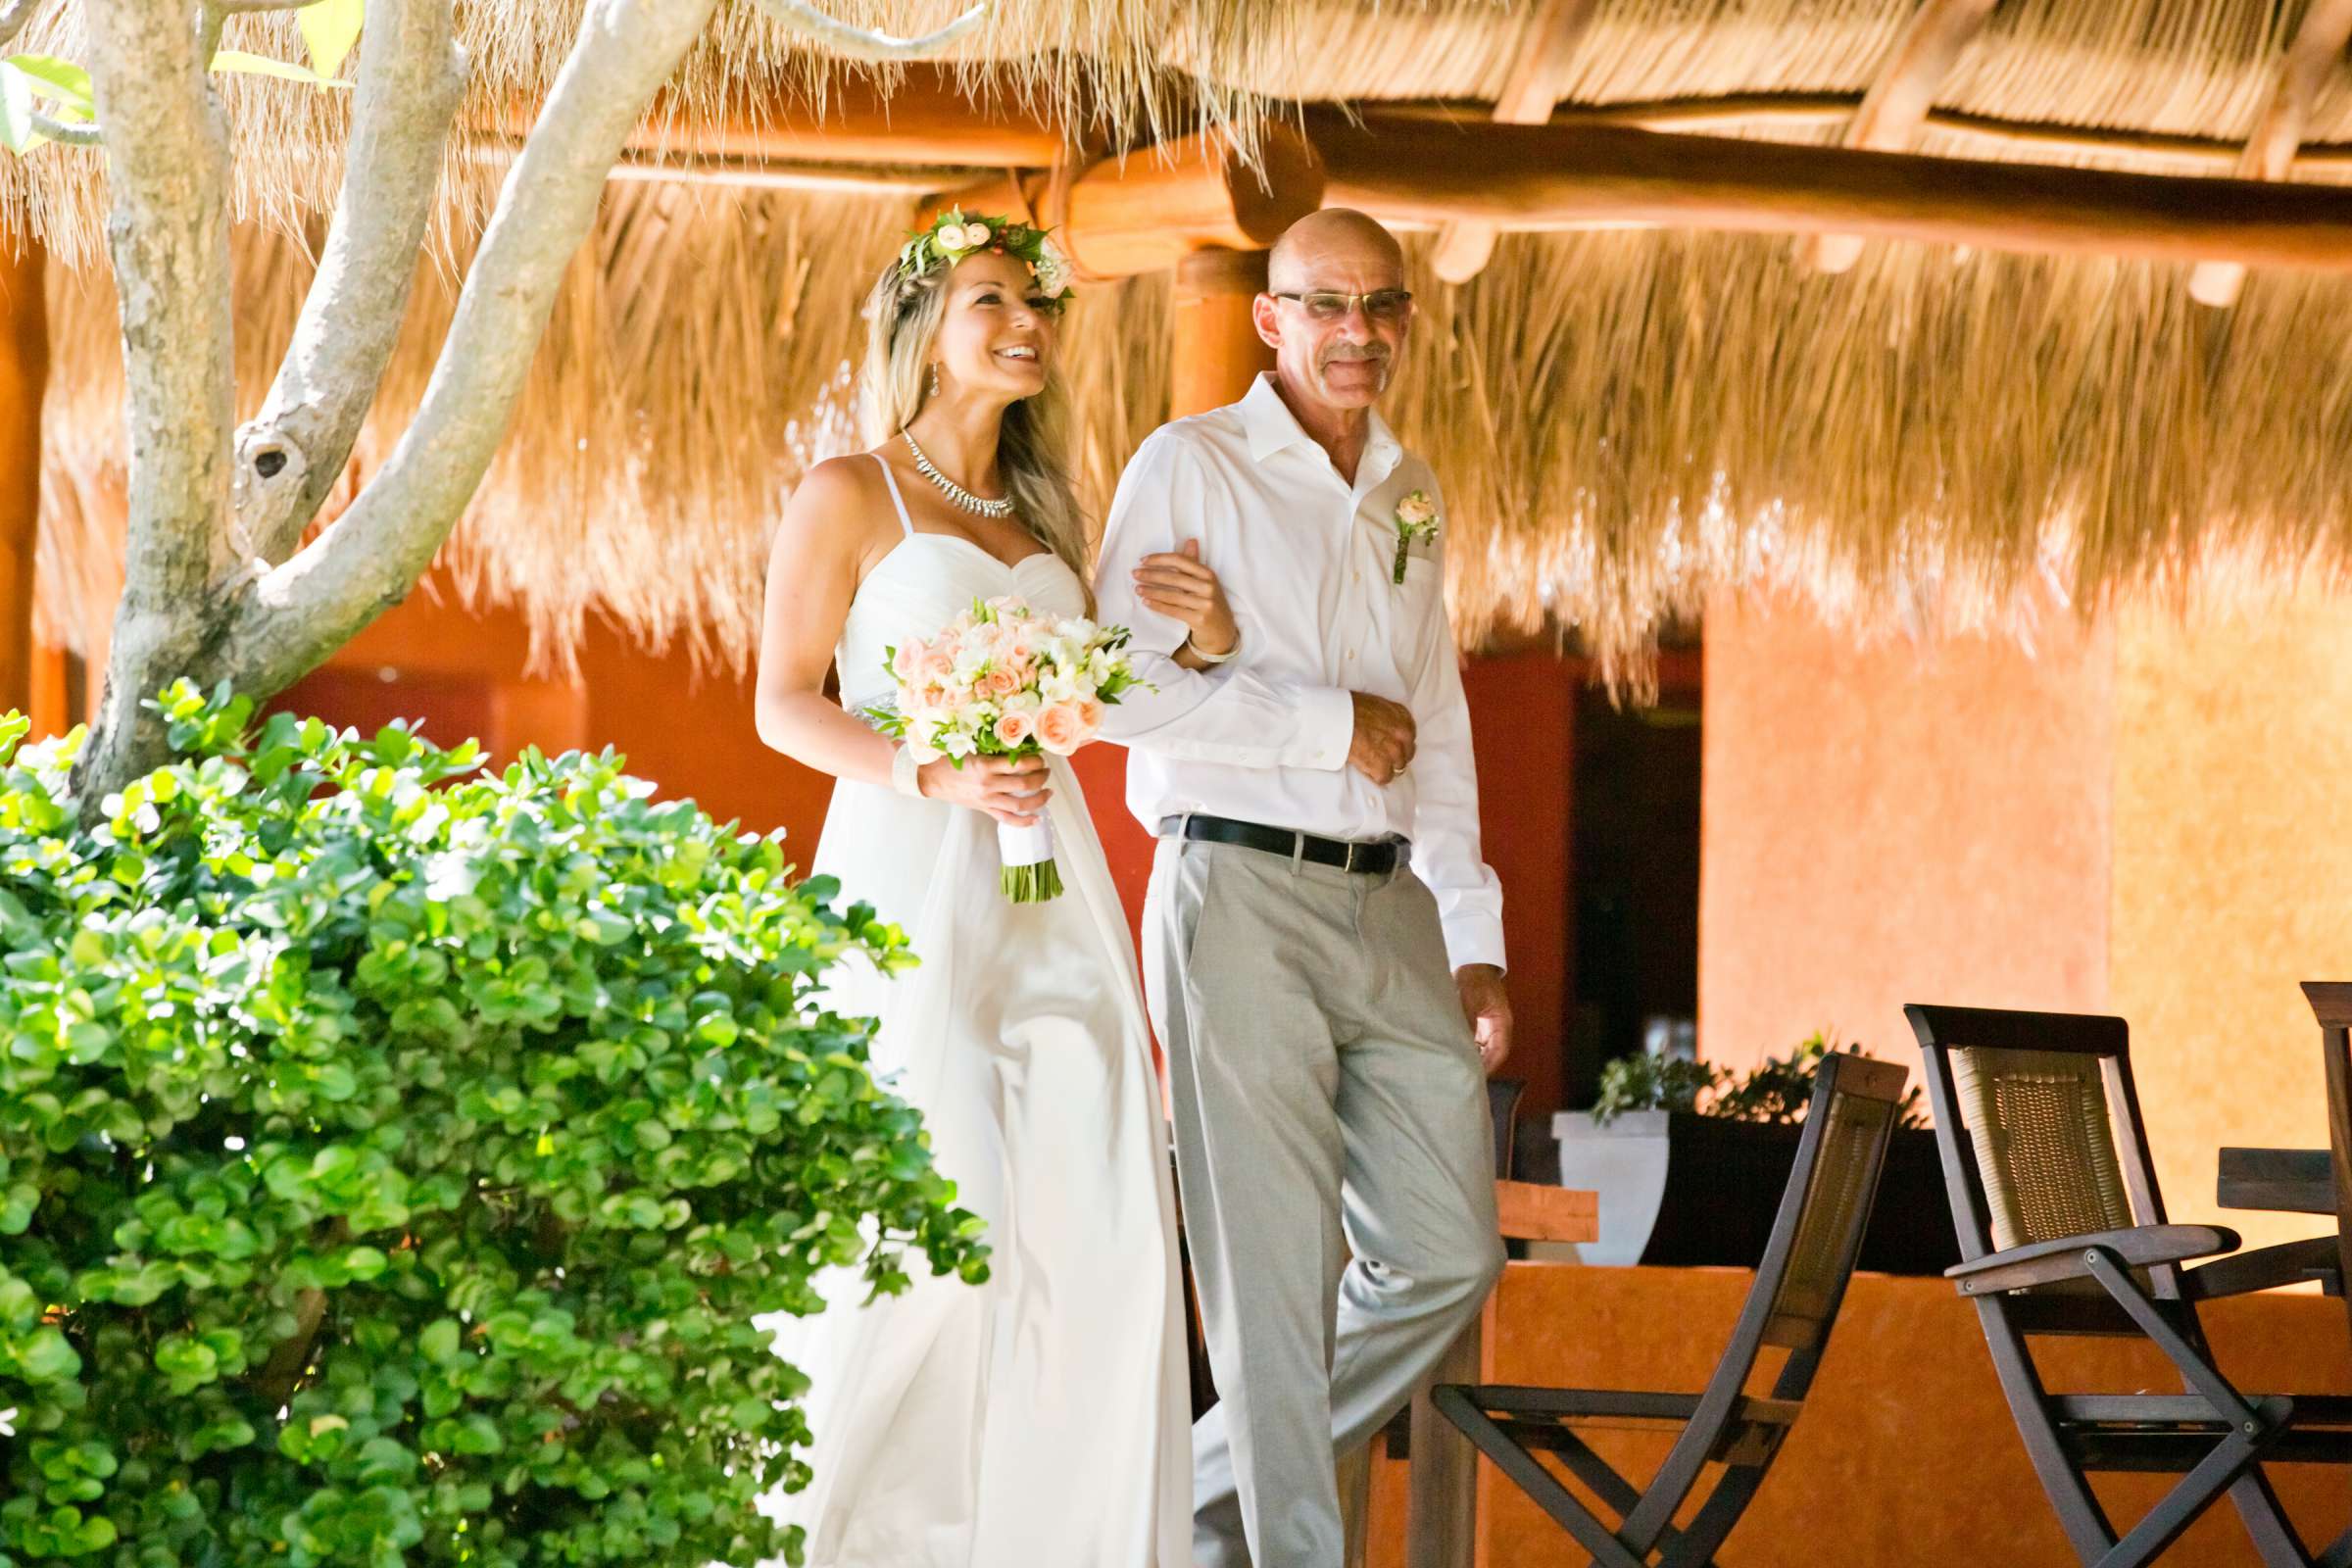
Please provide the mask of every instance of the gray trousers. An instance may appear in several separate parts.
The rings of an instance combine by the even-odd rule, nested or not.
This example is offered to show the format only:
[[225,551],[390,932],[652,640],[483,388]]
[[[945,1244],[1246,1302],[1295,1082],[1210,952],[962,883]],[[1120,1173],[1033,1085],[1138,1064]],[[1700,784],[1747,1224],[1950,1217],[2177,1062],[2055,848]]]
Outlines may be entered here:
[[1195,1428],[1195,1551],[1198,1568],[1341,1568],[1344,1546],[1334,1455],[1368,1439],[1399,1408],[1482,1304],[1501,1266],[1484,1073],[1447,964],[1434,896],[1407,868],[1375,877],[1293,860],[1253,849],[1167,839],[1158,844],[1146,917],[1150,999],[1170,1070],[1184,1221],[1220,1401]]

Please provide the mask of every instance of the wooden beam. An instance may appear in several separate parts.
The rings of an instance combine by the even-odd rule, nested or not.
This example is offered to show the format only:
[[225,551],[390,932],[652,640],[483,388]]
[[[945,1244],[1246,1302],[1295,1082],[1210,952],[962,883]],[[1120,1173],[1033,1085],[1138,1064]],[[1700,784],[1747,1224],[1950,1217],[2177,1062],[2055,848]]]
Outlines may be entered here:
[[[1845,147],[1881,151],[1907,151],[1914,145],[1939,87],[1968,43],[1975,39],[1996,0],[1922,0],[1848,125],[1842,140]],[[1847,233],[1810,236],[1803,244],[1804,261],[1824,273],[1843,273],[1855,264],[1864,248],[1862,238]]]
[[[663,158],[692,154],[750,161],[871,164],[905,163],[972,168],[1044,168],[1053,165],[1064,142],[1062,131],[1022,108],[1010,87],[995,88],[983,77],[978,92],[965,93],[951,68],[913,64],[900,73],[897,88],[886,93],[862,75],[829,83],[820,106],[799,96],[773,109],[743,107],[716,123],[697,123],[690,129],[666,128],[677,121],[660,103],[629,148]],[[529,129],[534,114],[531,106],[517,106],[518,121],[509,127],[518,136]]]
[[[1936,107],[1926,114],[1925,128],[2027,156],[2026,161],[2054,162],[2076,158],[2139,159],[2231,172],[2241,158],[2244,142],[2207,135],[2015,119]],[[1834,92],[1751,92],[1559,105],[1546,122],[1552,126],[1618,125],[1683,134],[1844,126],[1860,107],[1862,94]],[[1490,106],[1478,101],[1401,100],[1379,105],[1382,119],[1417,119],[1463,126],[1491,122]],[[2352,176],[2352,143],[2305,143],[2296,157],[2296,170]]]
[[1018,172],[940,197],[931,210],[953,204],[972,212],[1022,214],[1055,228],[1062,248],[1084,277],[1113,278],[1165,270],[1193,252],[1208,248],[1247,251],[1265,249],[1293,222],[1323,206],[1324,174],[1311,144],[1290,124],[1269,124],[1260,135],[1258,167],[1244,166],[1227,138],[1213,130],[1090,165],[1073,179],[1057,212],[1043,174]]
[[[1491,115],[1494,122],[1519,124],[1547,123],[1557,103],[1570,59],[1597,11],[1597,0],[1545,0],[1529,18],[1519,41],[1519,48]],[[1463,283],[1482,271],[1493,254],[1498,231],[1493,223],[1457,220],[1443,227],[1432,255],[1432,270],[1446,282]]]
[[1598,1194],[1593,1191],[1562,1188],[1554,1185],[1499,1180],[1495,1183],[1498,1230],[1504,1238],[1558,1243],[1587,1243],[1598,1240]]
[[41,422],[49,361],[45,291],[45,254],[30,238],[0,229],[0,710],[30,711],[33,693],[32,609],[40,497]]
[[[1062,142],[1056,128],[1009,109],[1008,90],[982,90],[978,107],[935,69],[909,70],[897,91],[886,99],[867,86],[837,89],[821,118],[804,106],[769,114],[741,113],[707,130],[643,133],[632,142],[636,166],[648,172],[675,169],[714,182],[769,165],[819,167],[834,164],[950,169],[1048,169]],[[2248,145],[2234,138],[2011,119],[1943,108],[1929,108],[1922,126],[2046,162],[2081,157],[2143,159],[2229,171],[2237,167]],[[1863,95],[1833,92],[1756,92],[1557,105],[1545,122],[1557,127],[1605,124],[1683,133],[1846,125],[1860,110]],[[1469,99],[1383,103],[1377,116],[1473,125],[1494,122],[1496,105]],[[2352,144],[2302,145],[2294,160],[2296,170],[2352,176]],[[514,127],[517,135],[529,126],[526,115]]]
[[[2246,145],[2236,171],[2241,179],[2281,180],[2287,177],[2318,93],[2338,65],[2352,33],[2352,0],[2311,0],[2295,35],[2284,55],[2274,91]],[[2202,262],[2191,274],[2190,294],[2200,302],[2220,309],[2234,303],[2243,284],[2246,269],[2237,263]]]
[[1743,232],[1846,233],[2017,252],[2189,262],[2204,258],[2328,271],[2352,271],[2352,189],[2144,174],[1668,134],[1615,127],[1480,126],[1472,133],[1408,117],[1368,116],[1361,124],[1319,111],[1307,122],[1327,172],[1326,201],[1403,222],[1437,223],[1467,217],[1536,230],[1658,226]]

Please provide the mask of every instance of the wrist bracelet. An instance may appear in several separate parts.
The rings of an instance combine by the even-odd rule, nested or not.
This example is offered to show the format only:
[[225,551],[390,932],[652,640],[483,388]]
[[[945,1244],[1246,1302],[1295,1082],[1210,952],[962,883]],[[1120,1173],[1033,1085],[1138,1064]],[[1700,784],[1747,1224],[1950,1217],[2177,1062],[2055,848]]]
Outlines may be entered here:
[[1221,654],[1211,654],[1200,648],[1189,632],[1183,647],[1189,648],[1194,655],[1205,662],[1214,665],[1228,662],[1237,656],[1241,646],[1238,636],[1234,646]]
[[902,743],[894,753],[891,771],[891,785],[899,793],[911,798],[924,799],[920,786],[919,771],[920,766],[909,747]]

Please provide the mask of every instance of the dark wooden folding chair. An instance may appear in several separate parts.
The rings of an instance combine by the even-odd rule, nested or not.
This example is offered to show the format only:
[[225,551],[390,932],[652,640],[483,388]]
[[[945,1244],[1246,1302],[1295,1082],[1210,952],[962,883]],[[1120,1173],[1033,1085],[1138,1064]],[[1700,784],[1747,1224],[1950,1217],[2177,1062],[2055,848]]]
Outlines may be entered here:
[[2301,986],[2321,1026],[2330,1148],[2330,1171],[2337,1226],[2335,1237],[2320,1239],[2333,1266],[2328,1284],[2331,1293],[2343,1297],[2348,1310],[2352,1312],[2352,1290],[2345,1287],[2352,1278],[2352,982],[2305,981]]
[[[1484,1385],[1444,1385],[1432,1392],[1437,1407],[1604,1567],[1642,1568],[1655,1558],[1667,1568],[1705,1568],[1760,1485],[1802,1406],[1845,1291],[1870,1215],[1906,1074],[1902,1066],[1835,1054],[1822,1066],[1774,1228],[1729,1347],[1700,1395]],[[1578,1427],[1680,1427],[1673,1448],[1646,1488],[1639,1488],[1586,1443]],[[1621,1521],[1612,1528],[1536,1456],[1547,1451]],[[1766,1395],[1750,1396],[1745,1390],[1767,1346],[1787,1351]],[[1691,1518],[1678,1529],[1673,1522],[1695,1493],[1710,1462],[1722,1468]]]
[[[1962,1260],[1947,1273],[1975,1303],[2019,1433],[2069,1540],[2083,1564],[2128,1568],[2153,1560],[2225,1493],[2231,1498],[2263,1562],[2274,1565],[2352,1565],[2352,1531],[2315,1560],[2283,1515],[2262,1467],[2267,1461],[2352,1462],[2352,1397],[2241,1394],[2216,1366],[2198,1321],[2197,1302],[2309,1277],[2310,1242],[2239,1253],[2239,1237],[2223,1227],[2167,1224],[2131,1070],[2127,1024],[2115,1017],[1912,1005],[1905,1009],[1919,1039]],[[2062,1334],[2142,1338],[2164,1353],[2180,1375],[2183,1394],[2049,1394],[2029,1348],[2033,1337]],[[2170,1473],[2181,1477],[2150,1511],[2119,1538],[2086,1479],[2102,1470]]]

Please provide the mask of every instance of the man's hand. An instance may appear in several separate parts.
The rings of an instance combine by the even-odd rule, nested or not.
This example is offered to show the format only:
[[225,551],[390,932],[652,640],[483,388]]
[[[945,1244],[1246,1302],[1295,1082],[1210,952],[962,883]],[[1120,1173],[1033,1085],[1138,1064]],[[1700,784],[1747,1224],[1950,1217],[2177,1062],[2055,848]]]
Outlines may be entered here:
[[1492,964],[1472,963],[1454,971],[1464,1014],[1473,1031],[1485,1070],[1491,1075],[1507,1059],[1511,1044],[1512,1018],[1501,969]]
[[1386,786],[1410,763],[1416,745],[1416,725],[1410,710],[1396,702],[1362,692],[1351,692],[1355,715],[1353,737],[1347,762],[1376,785]]

